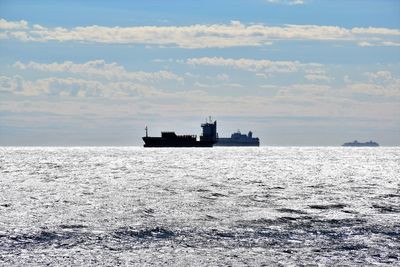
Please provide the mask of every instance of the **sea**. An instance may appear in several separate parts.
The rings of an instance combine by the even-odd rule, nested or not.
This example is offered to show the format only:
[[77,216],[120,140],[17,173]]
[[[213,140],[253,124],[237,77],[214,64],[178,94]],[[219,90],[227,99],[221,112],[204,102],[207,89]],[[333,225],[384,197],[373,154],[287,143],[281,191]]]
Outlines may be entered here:
[[340,147],[168,148],[115,147],[0,147],[0,266],[400,266],[400,147],[358,148]]

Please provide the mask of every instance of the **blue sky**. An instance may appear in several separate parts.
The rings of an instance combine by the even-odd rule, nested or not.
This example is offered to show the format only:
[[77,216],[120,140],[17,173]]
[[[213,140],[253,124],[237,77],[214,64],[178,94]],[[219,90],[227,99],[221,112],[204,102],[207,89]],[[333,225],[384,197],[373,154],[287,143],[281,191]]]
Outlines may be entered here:
[[140,145],[145,125],[149,126],[151,134],[157,136],[161,130],[174,130],[182,134],[200,134],[200,124],[209,114],[218,120],[220,136],[228,136],[239,128],[244,132],[251,130],[261,138],[262,145],[337,145],[350,140],[375,140],[384,145],[400,145],[400,1],[327,1],[305,0],[203,1],[160,1],[0,1],[0,145]]

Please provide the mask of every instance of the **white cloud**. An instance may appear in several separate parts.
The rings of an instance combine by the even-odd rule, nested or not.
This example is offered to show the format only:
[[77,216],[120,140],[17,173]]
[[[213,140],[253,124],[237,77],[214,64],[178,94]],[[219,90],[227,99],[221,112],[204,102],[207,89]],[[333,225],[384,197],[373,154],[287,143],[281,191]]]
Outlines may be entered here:
[[145,72],[141,71],[135,72],[129,72],[122,66],[116,63],[107,63],[103,60],[93,60],[81,64],[68,61],[61,63],[54,63],[46,64],[34,62],[24,63],[17,61],[13,66],[19,69],[24,70],[28,69],[48,72],[71,73],[89,77],[95,76],[104,78],[110,80],[133,80],[143,82],[153,82],[161,80],[174,80],[179,82],[183,82],[183,78],[169,71]]
[[369,72],[363,73],[371,80],[378,80],[389,81],[393,79],[392,73],[390,71],[382,70],[381,71],[373,72]]
[[217,75],[217,80],[222,81],[226,81],[230,80],[230,79],[229,75],[228,75],[224,73],[220,74]]
[[362,47],[370,47],[375,45],[371,43],[366,41],[360,41],[362,42],[358,42],[358,45]]
[[38,96],[42,95],[49,96],[54,96],[85,97],[106,97],[110,98],[130,96],[153,96],[159,93],[152,87],[140,84],[136,84],[131,82],[111,82],[103,83],[98,81],[73,78],[63,78],[51,77],[32,81],[26,80],[19,76],[8,77],[6,76],[0,76],[0,91],[4,91],[12,93],[16,95],[33,96]]
[[0,76],[0,92],[13,92],[17,93],[22,91],[23,89],[23,78],[20,76],[16,75],[12,77],[2,76]]
[[218,84],[207,84],[199,82],[195,82],[194,85],[195,87],[206,88],[217,88],[221,86]]
[[312,97],[324,95],[329,95],[330,91],[333,88],[327,85],[315,84],[292,84],[285,86],[280,86],[268,84],[260,85],[260,88],[276,91],[277,99],[283,99],[281,98],[289,99],[292,101],[297,101],[294,99],[299,98],[305,97],[309,98]]
[[381,47],[383,46],[396,47],[400,46],[400,42],[386,41],[376,41],[372,42],[362,41],[357,43],[359,44],[358,45],[362,47]]
[[312,84],[294,84],[290,86],[290,90],[293,92],[295,92],[300,95],[308,95],[312,94],[312,95],[328,93],[331,88],[331,87],[326,85]]
[[[313,82],[318,81],[328,82],[333,79],[327,75],[322,64],[314,63],[302,63],[298,61],[280,61],[260,60],[244,58],[237,59],[216,57],[203,57],[201,58],[190,58],[186,60],[187,64],[194,65],[216,66],[221,67],[228,67],[245,70],[252,72],[256,72],[256,76],[267,78],[277,73],[286,73],[303,72],[305,73],[304,77],[308,80]],[[222,76],[217,78],[221,80]]]
[[6,35],[6,39],[7,37],[7,36],[18,39],[19,40],[24,42],[33,41],[34,39],[28,35],[28,33],[24,31],[16,31],[12,32],[8,32]]
[[218,66],[230,67],[247,70],[257,72],[255,71],[276,72],[294,72],[298,70],[299,62],[291,61],[276,61],[262,60],[258,60],[243,58],[237,59],[217,57],[203,57],[201,58],[191,58],[187,59],[187,64],[195,65]]
[[292,0],[290,4],[293,5],[300,5],[304,4],[304,1],[302,0],[293,0],[293,2]]
[[400,46],[400,42],[385,41],[381,43],[381,46],[393,46],[398,47]]
[[[206,114],[218,114],[218,116],[231,116],[232,112],[246,116],[293,116],[336,116],[368,118],[398,118],[398,102],[392,98],[387,98],[386,102],[362,101],[357,101],[351,98],[351,94],[339,95],[330,86],[314,84],[294,84],[287,86],[276,86],[270,85],[262,86],[267,90],[273,90],[277,94],[273,96],[251,95],[234,96],[218,95],[199,90],[167,92],[151,87],[129,82],[103,82],[71,78],[57,78],[53,77],[31,81],[25,80],[19,76],[9,77],[2,76],[0,80],[0,89],[18,95],[14,100],[1,101],[0,111],[27,112],[47,112],[51,114],[73,114],[81,117],[85,114],[96,114],[102,118],[107,118],[138,115],[149,113],[158,116],[181,116],[184,109],[184,116],[202,116]],[[94,97],[107,98],[107,101],[93,101]],[[58,96],[48,102],[48,96]],[[211,85],[201,84],[207,87]],[[358,90],[356,85],[353,89]],[[33,98],[28,96],[38,96]]]
[[185,76],[190,77],[188,78],[196,79],[200,77],[200,75],[198,74],[194,74],[189,72],[185,72]]
[[375,72],[367,72],[363,74],[368,78],[368,82],[362,81],[352,81],[348,80],[345,90],[347,92],[353,93],[370,95],[388,97],[400,97],[400,79],[396,77],[389,71],[383,70]]
[[268,3],[277,4],[294,5],[301,5],[305,4],[305,1],[303,0],[267,0]]
[[[2,20],[3,29],[9,30],[2,33],[2,38],[12,38],[27,41],[43,42],[52,41],[65,42],[70,41],[121,44],[133,44],[156,45],[162,47],[171,46],[183,48],[205,48],[216,47],[220,48],[242,46],[261,46],[270,45],[272,41],[293,40],[351,41],[364,45],[378,40],[380,45],[391,46],[398,46],[397,39],[400,35],[400,30],[384,28],[354,28],[350,29],[336,26],[302,25],[269,26],[262,24],[244,24],[239,21],[232,21],[228,24],[197,24],[185,26],[159,26],[111,27],[94,25],[69,28],[58,27],[48,28],[35,24],[31,29],[25,21],[15,22]],[[293,3],[301,3],[304,1],[289,1]]]
[[371,27],[365,28],[356,28],[358,27],[350,29],[352,30],[350,31],[355,34],[374,35],[390,35],[399,36],[400,34],[400,30],[396,29],[380,28]]
[[324,81],[329,82],[331,80],[330,77],[326,76],[327,75],[313,74],[308,74],[304,76],[306,77],[305,78],[310,81]]
[[353,93],[358,93],[370,95],[377,95],[377,96],[386,94],[385,93],[385,89],[383,86],[375,84],[365,83],[356,83],[348,85],[347,89],[351,91]]
[[256,72],[256,76],[261,76],[262,73],[269,75],[273,73],[291,73],[295,72],[304,71],[311,73],[311,74],[317,72],[322,68],[322,64],[312,63],[307,64],[296,61],[280,61],[260,60],[244,58],[237,59],[217,57],[203,57],[201,58],[190,58],[186,60],[187,64],[198,65],[228,67],[245,70],[247,71]]
[[194,85],[195,87],[206,88],[210,89],[211,88],[241,88],[244,86],[238,83],[219,83],[208,84],[200,82],[195,82]]
[[27,21],[23,20],[17,21],[8,21],[4,19],[0,19],[0,29],[5,30],[13,30],[28,29],[28,25]]
[[46,30],[46,28],[38,24],[34,24],[33,27],[34,30]]
[[312,69],[306,69],[305,71],[306,73],[305,78],[310,81],[323,81],[328,82],[332,80],[328,75],[327,75],[325,70],[321,68],[314,68]]

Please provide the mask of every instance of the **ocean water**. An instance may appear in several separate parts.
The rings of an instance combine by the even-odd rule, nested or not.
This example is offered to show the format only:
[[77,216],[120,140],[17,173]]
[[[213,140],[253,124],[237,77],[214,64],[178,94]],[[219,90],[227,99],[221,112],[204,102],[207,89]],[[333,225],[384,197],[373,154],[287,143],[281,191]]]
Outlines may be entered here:
[[400,266],[400,148],[334,148],[294,147],[226,148],[146,149],[137,147],[71,148],[2,148],[0,154],[0,266],[96,266],[100,265],[115,266],[287,266],[291,265]]

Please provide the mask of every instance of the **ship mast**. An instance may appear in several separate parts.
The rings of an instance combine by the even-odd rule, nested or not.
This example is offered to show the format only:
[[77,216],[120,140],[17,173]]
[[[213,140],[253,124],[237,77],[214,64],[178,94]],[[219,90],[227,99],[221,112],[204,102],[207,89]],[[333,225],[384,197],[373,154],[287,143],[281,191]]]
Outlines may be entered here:
[[145,129],[146,133],[146,137],[148,137],[148,127],[146,125]]

